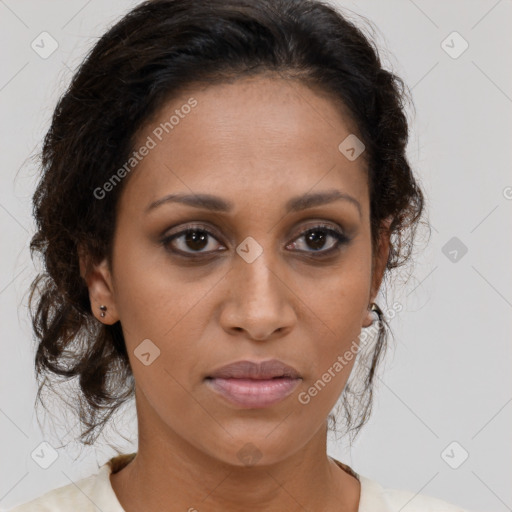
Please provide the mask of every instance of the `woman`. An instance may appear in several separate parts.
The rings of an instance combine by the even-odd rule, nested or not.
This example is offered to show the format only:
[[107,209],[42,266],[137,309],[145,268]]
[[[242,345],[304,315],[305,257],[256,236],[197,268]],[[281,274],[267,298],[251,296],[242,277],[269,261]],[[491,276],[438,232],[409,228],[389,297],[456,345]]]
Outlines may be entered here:
[[423,212],[423,196],[405,156],[408,128],[403,108],[404,93],[401,79],[383,69],[373,44],[353,25],[327,4],[308,0],[209,1],[153,0],[138,5],[97,42],[58,104],[42,152],[43,175],[33,198],[38,229],[30,248],[42,254],[47,269],[32,285],[33,324],[39,343],[36,358],[38,377],[50,373],[80,380],[79,412],[83,427],[81,441],[91,445],[114,411],[134,395],[138,422],[138,451],[111,459],[89,478],[53,491],[13,510],[206,511],[333,511],[386,512],[408,505],[408,510],[462,510],[438,499],[405,491],[389,490],[326,454],[326,439],[331,412],[341,395],[346,435],[356,435],[369,417],[374,373],[386,349],[388,320],[401,305],[381,307],[375,303],[384,277],[409,259],[416,228]]

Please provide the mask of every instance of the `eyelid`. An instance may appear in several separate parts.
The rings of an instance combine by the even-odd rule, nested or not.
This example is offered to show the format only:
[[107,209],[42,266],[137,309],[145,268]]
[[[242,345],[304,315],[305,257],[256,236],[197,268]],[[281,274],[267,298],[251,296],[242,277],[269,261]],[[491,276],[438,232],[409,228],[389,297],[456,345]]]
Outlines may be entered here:
[[[166,232],[161,238],[160,242],[168,251],[179,256],[193,258],[206,258],[226,250],[225,244],[220,241],[222,237],[217,234],[217,230],[209,225],[199,222],[195,223],[194,222],[179,226],[175,231]],[[298,227],[295,235],[287,242],[286,247],[294,243],[307,233],[316,229],[323,229],[328,232],[330,236],[336,239],[334,246],[328,249],[316,251],[298,250],[289,251],[302,254],[313,255],[318,258],[329,255],[339,250],[352,239],[337,223],[330,221],[311,220],[305,225]],[[212,237],[224,248],[211,251],[183,251],[179,249],[169,249],[168,247],[174,239],[181,237],[189,231],[194,231],[194,230],[206,232],[207,235]]]
[[[320,228],[332,229],[341,233],[349,238],[349,235],[346,230],[333,221],[319,220],[311,220],[306,223],[306,225],[301,224],[289,235],[286,237],[292,237],[290,241],[294,241],[297,237],[302,235],[309,230],[315,228]],[[181,234],[186,231],[195,229],[200,230],[204,230],[216,238],[220,242],[219,238],[224,237],[217,230],[216,228],[208,224],[199,221],[195,222],[186,223],[183,225],[179,225],[166,231],[160,238],[162,239]],[[230,243],[236,245],[236,241],[228,237]]]
[[311,256],[318,259],[330,256],[338,252],[353,239],[347,234],[344,229],[340,228],[337,224],[332,224],[322,221],[315,221],[310,226],[302,227],[299,233],[293,237],[287,246],[295,243],[309,232],[317,230],[323,230],[328,233],[329,236],[335,239],[334,245],[328,249],[324,249],[316,251],[302,250],[298,249],[293,251],[303,255]]
[[[172,256],[191,263],[196,262],[207,262],[219,254],[227,250],[226,244],[221,241],[223,237],[219,236],[216,229],[210,225],[199,222],[189,222],[191,223],[181,224],[165,232],[159,239],[159,245]],[[208,237],[212,238],[219,244],[220,248],[208,251],[184,251],[178,248],[172,247],[172,242],[177,239],[185,235],[188,231],[202,231],[206,233]]]
[[216,236],[216,229],[210,225],[204,224],[200,222],[191,222],[189,223],[181,224],[176,227],[169,230],[165,232],[164,237],[168,237],[181,234],[189,230],[201,230],[206,231],[211,234]]
[[348,233],[340,226],[336,223],[331,221],[319,220],[314,220],[312,221],[308,221],[305,225],[301,224],[297,229],[292,232],[296,234],[294,234],[292,240],[293,241],[299,236],[300,236],[314,228],[320,228],[329,229],[338,232],[343,235],[348,237]]

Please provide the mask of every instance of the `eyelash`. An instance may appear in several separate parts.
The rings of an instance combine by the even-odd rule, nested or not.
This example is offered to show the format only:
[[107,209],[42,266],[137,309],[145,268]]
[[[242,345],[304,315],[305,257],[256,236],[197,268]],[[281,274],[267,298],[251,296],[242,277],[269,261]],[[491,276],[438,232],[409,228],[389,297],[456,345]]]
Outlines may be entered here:
[[[342,246],[347,244],[351,241],[345,234],[329,225],[319,223],[305,230],[297,237],[293,239],[292,243],[311,232],[320,231],[324,232],[333,237],[336,241],[333,247],[326,250],[310,251],[299,250],[298,252],[317,258],[327,257],[332,255],[340,250]],[[179,256],[191,259],[198,259],[204,257],[205,255],[210,256],[219,251],[212,251],[204,252],[198,251],[192,252],[188,252],[177,249],[170,248],[170,244],[173,240],[189,233],[196,232],[202,233],[218,241],[214,233],[204,225],[186,225],[184,229],[176,233],[163,237],[160,242],[166,250]]]

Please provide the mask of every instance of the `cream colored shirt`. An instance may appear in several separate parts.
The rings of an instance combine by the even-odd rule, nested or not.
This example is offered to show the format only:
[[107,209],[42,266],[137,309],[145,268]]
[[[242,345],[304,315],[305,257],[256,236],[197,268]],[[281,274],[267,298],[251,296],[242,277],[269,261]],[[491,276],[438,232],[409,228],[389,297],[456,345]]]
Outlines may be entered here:
[[[118,500],[116,495],[111,485],[109,476],[112,470],[112,466],[108,462],[99,468],[98,472],[77,482],[52,490],[33,500],[14,508],[9,511],[11,512],[125,512]],[[469,512],[457,506],[432,497],[403,490],[384,489],[380,484],[349,469],[359,479],[361,487],[360,500],[358,512]]]

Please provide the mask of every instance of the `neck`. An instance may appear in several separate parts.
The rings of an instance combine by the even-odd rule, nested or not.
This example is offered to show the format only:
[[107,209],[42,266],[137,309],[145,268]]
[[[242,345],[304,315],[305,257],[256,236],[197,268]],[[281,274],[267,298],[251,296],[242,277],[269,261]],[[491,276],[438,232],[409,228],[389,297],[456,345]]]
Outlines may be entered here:
[[326,453],[327,429],[325,423],[308,443],[290,456],[273,464],[248,466],[234,466],[209,455],[206,451],[193,446],[162,423],[147,424],[140,419],[149,417],[139,413],[139,446],[135,458],[121,470],[111,475],[112,487],[125,511],[144,510],[150,512],[162,510],[213,511],[281,512],[282,510],[302,512],[308,510],[357,512],[360,492],[360,485],[356,478],[338,466]]

